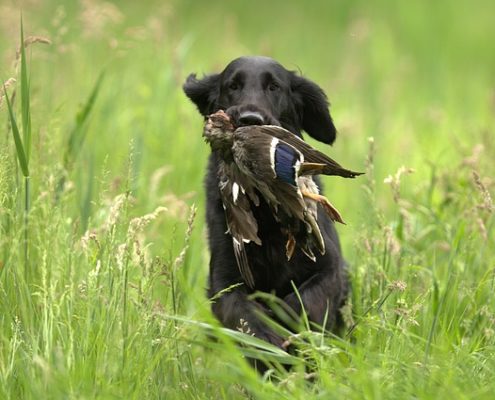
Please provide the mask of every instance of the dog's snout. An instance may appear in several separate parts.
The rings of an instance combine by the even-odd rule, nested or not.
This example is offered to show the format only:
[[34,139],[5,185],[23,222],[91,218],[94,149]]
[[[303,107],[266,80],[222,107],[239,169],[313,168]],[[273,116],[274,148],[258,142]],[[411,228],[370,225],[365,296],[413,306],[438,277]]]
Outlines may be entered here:
[[255,125],[262,125],[266,122],[265,121],[263,117],[259,112],[253,111],[245,111],[241,113],[239,117],[239,121],[240,125],[244,126]]

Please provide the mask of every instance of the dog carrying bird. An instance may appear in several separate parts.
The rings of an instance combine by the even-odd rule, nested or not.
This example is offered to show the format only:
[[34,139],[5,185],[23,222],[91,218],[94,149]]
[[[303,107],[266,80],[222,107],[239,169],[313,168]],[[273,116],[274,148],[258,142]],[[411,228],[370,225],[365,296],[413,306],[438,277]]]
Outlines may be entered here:
[[287,260],[291,259],[297,245],[310,260],[315,261],[314,251],[315,247],[323,256],[325,252],[325,244],[317,220],[317,204],[321,204],[332,220],[344,223],[340,214],[327,198],[319,194],[319,190],[311,176],[322,174],[353,178],[362,174],[344,168],[339,164],[282,127],[269,125],[252,125],[235,127],[230,118],[222,109],[209,116],[204,129],[203,136],[220,158],[218,169],[219,187],[227,221],[228,231],[232,237],[235,256],[241,274],[248,285],[253,288],[255,284],[245,251],[244,244],[253,242],[260,246],[262,242],[258,235],[258,224],[251,207],[260,205],[258,193],[267,202],[275,218],[280,224],[281,232],[287,236],[286,249]]
[[[246,180],[248,176],[240,172],[234,162],[224,162],[225,157],[233,157],[230,147],[216,140],[211,144],[219,149],[210,152],[205,177],[205,208],[209,256],[209,273],[207,295],[212,300],[211,307],[214,314],[225,327],[236,330],[246,322],[253,335],[283,349],[287,338],[266,322],[265,317],[273,319],[288,328],[288,324],[274,315],[269,304],[259,297],[253,298],[251,294],[258,292],[275,296],[297,318],[307,318],[312,327],[338,333],[344,326],[341,310],[351,289],[346,265],[335,224],[319,202],[303,197],[309,212],[315,212],[326,254],[314,251],[315,260],[310,259],[301,249],[305,240],[312,240],[313,236],[306,233],[305,222],[298,222],[302,227],[291,259],[287,260],[288,234],[281,229],[293,228],[283,220],[281,224],[282,211],[275,216],[271,206],[258,189],[252,191],[258,196],[259,205],[255,205],[251,199],[249,189],[244,187],[246,194],[239,187],[226,183],[225,174],[218,175],[221,168],[230,167]],[[303,133],[322,143],[330,145],[335,142],[337,132],[330,111],[328,99],[323,89],[310,79],[287,69],[274,59],[260,56],[244,56],[231,61],[221,72],[208,74],[200,78],[194,72],[188,76],[183,87],[185,93],[205,119],[219,110],[225,110],[234,128],[257,125],[257,129],[265,129],[267,125],[282,127],[303,140]],[[233,236],[225,232],[242,229],[242,237],[252,242],[242,244],[245,252],[235,254]],[[323,192],[318,176],[299,176],[297,182],[302,191],[304,182],[317,188],[314,192]],[[243,257],[253,277],[254,288],[240,272],[237,257]],[[224,203],[232,201],[235,193],[237,197],[236,205],[228,205],[230,211],[241,216],[228,215]],[[301,143],[296,146],[309,162]],[[243,213],[252,213],[255,219],[243,217]],[[250,208],[241,204],[245,201],[250,203]],[[291,169],[284,178],[290,179]],[[263,245],[255,243],[256,236]],[[283,150],[279,158],[285,160]],[[257,150],[258,155],[267,154]],[[239,223],[234,228],[233,221]]]

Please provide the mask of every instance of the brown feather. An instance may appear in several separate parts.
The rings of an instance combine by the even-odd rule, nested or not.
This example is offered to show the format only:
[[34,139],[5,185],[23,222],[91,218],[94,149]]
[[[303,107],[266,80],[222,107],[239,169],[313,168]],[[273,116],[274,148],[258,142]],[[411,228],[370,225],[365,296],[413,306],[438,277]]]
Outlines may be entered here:
[[[229,233],[231,234],[233,242],[234,253],[241,276],[249,287],[254,288],[254,278],[246,255],[245,246],[245,242],[253,242],[260,246],[262,242],[258,235],[258,226],[257,221],[252,212],[248,195],[257,206],[259,203],[259,197],[254,193],[254,189],[249,187],[243,180],[242,174],[238,173],[236,165],[228,165],[221,161],[219,168],[219,175],[221,178],[219,187],[226,218]],[[235,199],[234,197],[233,184],[239,185]]]
[[324,169],[326,165],[321,163],[314,163],[304,162],[300,164],[299,173],[299,175],[303,176],[306,175],[314,175],[321,174]]
[[[269,125],[256,126],[256,129],[260,132],[276,137],[297,149],[304,155],[304,162],[319,164],[325,164],[325,166],[320,173],[327,175],[336,175],[348,178],[354,178],[364,173],[356,172],[344,168],[338,163],[323,153],[315,149],[300,138],[289,131],[281,127]],[[253,127],[241,127],[236,130],[236,134],[240,129],[248,129]]]

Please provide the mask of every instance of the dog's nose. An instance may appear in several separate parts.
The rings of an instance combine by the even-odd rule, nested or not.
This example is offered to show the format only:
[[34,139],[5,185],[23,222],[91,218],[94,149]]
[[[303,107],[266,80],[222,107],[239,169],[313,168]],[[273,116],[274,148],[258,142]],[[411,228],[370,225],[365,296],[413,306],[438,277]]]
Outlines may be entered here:
[[239,122],[241,126],[259,125],[263,125],[265,121],[264,120],[263,116],[259,113],[254,111],[245,111],[240,114],[239,118]]

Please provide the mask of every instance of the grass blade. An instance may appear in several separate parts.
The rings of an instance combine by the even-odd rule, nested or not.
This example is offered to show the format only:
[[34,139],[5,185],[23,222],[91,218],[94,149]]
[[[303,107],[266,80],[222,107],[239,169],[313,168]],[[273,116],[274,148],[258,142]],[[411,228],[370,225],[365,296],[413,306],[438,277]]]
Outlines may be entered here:
[[[89,220],[91,213],[91,202],[93,197],[94,183],[94,159],[93,154],[90,154],[89,159],[89,164],[87,174],[87,182],[85,190],[81,204],[81,229],[83,233],[87,230]],[[80,179],[81,187],[83,187],[82,182],[85,180],[82,176]]]
[[242,346],[240,349],[244,355],[253,358],[278,362],[284,364],[296,364],[299,360],[285,351],[265,341],[250,335],[223,327],[219,327],[203,322],[190,319],[177,315],[166,315],[165,318],[181,322],[193,326],[197,329],[209,334],[216,335],[222,335]]
[[9,114],[9,117],[13,135],[19,162],[24,177],[29,177],[29,171],[28,162],[22,141],[16,120],[13,112],[11,103],[6,90],[5,85],[4,88],[5,98]]
[[65,151],[63,162],[65,171],[63,176],[58,181],[55,199],[56,197],[57,200],[64,189],[68,171],[72,166],[77,156],[77,151],[81,149],[87,134],[87,121],[95,103],[98,94],[100,89],[104,74],[105,73],[101,72],[88,98],[81,111],[77,112],[75,125],[71,130]]
[[21,94],[21,110],[22,118],[23,138],[26,161],[29,162],[31,146],[31,122],[30,107],[29,82],[28,78],[26,58],[24,38],[23,25],[22,16],[21,19],[21,43],[20,47],[21,55],[21,74],[20,78]]
[[68,144],[64,158],[64,165],[66,169],[73,163],[77,155],[77,150],[80,149],[85,140],[87,131],[86,127],[86,123],[92,110],[101,86],[104,74],[102,71],[99,76],[93,88],[91,93],[82,110],[76,115],[76,123],[69,136]]

